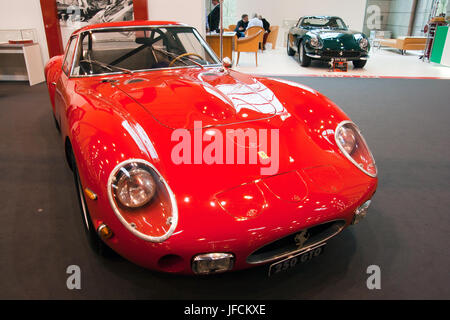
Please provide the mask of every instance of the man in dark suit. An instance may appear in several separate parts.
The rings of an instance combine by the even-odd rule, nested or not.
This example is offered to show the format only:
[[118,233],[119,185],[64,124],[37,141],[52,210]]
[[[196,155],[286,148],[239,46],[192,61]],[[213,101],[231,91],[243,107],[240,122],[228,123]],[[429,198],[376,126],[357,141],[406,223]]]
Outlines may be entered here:
[[263,40],[263,50],[266,50],[265,46],[270,32],[271,32],[270,27],[270,23],[264,18],[260,15],[259,14],[259,18],[263,23],[263,27],[265,30],[265,32]]
[[220,2],[217,0],[212,0],[212,5],[214,6],[212,10],[208,16],[208,23],[210,31],[214,31],[219,32],[220,22]]
[[243,14],[245,15],[242,15],[242,19],[238,22],[235,30],[234,30],[236,33],[238,38],[245,37],[245,32],[247,28],[249,22],[249,18],[247,14]]

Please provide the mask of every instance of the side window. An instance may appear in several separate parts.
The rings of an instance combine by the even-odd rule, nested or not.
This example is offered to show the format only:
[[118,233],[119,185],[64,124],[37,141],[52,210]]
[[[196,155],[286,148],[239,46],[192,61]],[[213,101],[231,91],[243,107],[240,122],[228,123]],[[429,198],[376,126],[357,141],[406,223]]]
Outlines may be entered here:
[[66,53],[65,59],[63,65],[63,70],[66,75],[69,75],[75,49],[77,41],[77,37],[74,37],[70,39],[70,43]]

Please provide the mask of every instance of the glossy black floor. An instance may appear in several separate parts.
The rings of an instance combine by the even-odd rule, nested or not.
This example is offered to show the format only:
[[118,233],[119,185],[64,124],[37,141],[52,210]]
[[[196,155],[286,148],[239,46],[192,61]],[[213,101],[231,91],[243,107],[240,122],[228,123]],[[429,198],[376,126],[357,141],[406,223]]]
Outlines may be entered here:
[[[215,299],[357,299],[450,298],[450,252],[448,248],[450,223],[450,114],[449,101],[450,81],[442,80],[290,78],[319,90],[335,101],[361,128],[376,158],[380,173],[380,185],[367,219],[355,227],[349,228],[330,242],[325,253],[314,260],[290,272],[268,279],[266,268],[203,278],[175,276],[155,273],[138,267],[122,259],[105,260],[92,253],[84,236],[71,173],[65,163],[62,145],[54,126],[46,89],[43,84],[31,87],[23,83],[0,83],[0,298],[63,299],[135,298],[160,299],[202,298]],[[70,292],[66,286],[66,268],[70,265],[79,265],[82,273],[82,290]],[[381,267],[381,290],[368,290],[366,286],[366,268],[372,264]]]

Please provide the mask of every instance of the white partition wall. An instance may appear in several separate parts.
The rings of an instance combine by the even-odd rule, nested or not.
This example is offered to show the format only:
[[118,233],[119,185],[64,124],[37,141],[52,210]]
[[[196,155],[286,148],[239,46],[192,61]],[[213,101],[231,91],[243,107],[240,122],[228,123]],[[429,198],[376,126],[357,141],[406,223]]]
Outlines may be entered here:
[[15,1],[0,0],[0,30],[21,29],[32,29],[36,30],[37,39],[36,40],[40,45],[42,57],[45,64],[49,57],[42,14],[39,0],[13,0]]
[[205,37],[206,11],[204,0],[170,0],[172,1],[164,0],[148,0],[148,14],[149,20],[164,20],[181,22],[193,26]]

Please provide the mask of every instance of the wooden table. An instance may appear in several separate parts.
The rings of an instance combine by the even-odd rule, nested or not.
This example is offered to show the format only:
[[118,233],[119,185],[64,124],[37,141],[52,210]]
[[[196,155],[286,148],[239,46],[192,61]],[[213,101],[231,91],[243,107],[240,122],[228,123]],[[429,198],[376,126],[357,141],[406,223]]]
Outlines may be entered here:
[[[233,61],[233,48],[234,38],[236,34],[235,32],[224,32],[223,37],[223,58],[228,57]],[[206,40],[209,45],[220,59],[220,34],[216,33],[208,33],[206,36]]]

